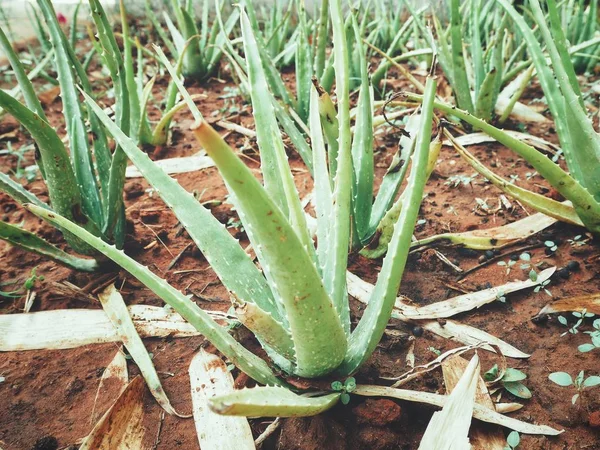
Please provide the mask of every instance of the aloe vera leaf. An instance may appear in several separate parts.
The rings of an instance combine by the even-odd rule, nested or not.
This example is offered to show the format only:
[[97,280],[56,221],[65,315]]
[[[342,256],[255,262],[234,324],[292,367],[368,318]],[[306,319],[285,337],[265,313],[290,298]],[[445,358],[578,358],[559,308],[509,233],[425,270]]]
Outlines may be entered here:
[[[598,197],[600,190],[600,176],[594,176],[594,171],[600,170],[600,157],[599,140],[596,136],[591,122],[587,117],[584,109],[580,107],[580,100],[574,92],[553,39],[549,41],[545,39],[557,77],[558,85],[535,36],[521,15],[505,0],[497,0],[510,16],[528,44],[528,49],[533,61],[549,107],[553,116],[563,151],[569,168],[574,178],[578,180],[588,188],[594,197]],[[544,36],[547,37],[549,32],[546,25]]]
[[232,32],[239,19],[239,11],[237,8],[232,11],[225,24],[221,27],[220,22],[215,21],[213,25],[213,30],[211,33],[211,44],[212,54],[209,60],[210,72],[214,71],[223,54],[223,48],[225,44],[229,39],[228,37]]
[[451,45],[448,41],[447,37],[437,16],[434,13],[433,18],[433,22],[437,37],[437,42],[433,40],[431,35],[426,29],[419,19],[415,22],[419,27],[420,32],[427,39],[430,46],[434,49],[441,67],[450,85],[455,86],[454,80],[453,63],[453,57]]
[[13,180],[7,175],[1,172],[0,173],[0,192],[3,192],[7,194],[16,201],[21,204],[30,203],[37,204],[35,205],[49,209],[49,206],[40,200],[33,194],[25,189],[22,185]]
[[426,181],[431,133],[434,100],[436,89],[436,82],[430,76],[427,80],[421,116],[421,122],[414,155],[413,155],[411,172],[405,192],[406,201],[396,224],[392,238],[375,287],[361,319],[350,337],[346,358],[335,373],[347,375],[357,370],[370,356],[375,349],[383,334],[392,312],[410,248],[413,231],[418,215]]
[[65,252],[32,233],[25,230],[2,221],[0,221],[0,239],[8,242],[15,246],[30,252],[33,252],[79,271],[89,272],[93,272],[99,269],[97,261],[93,259],[87,259],[76,257]]
[[[87,142],[87,132],[85,128],[76,87],[76,82],[67,48],[68,44],[62,30],[59,25],[52,4],[49,0],[37,0],[43,14],[51,37],[51,41],[54,49],[57,74],[61,90],[61,95],[67,131],[71,145],[71,159],[78,185],[81,190],[81,203],[83,211],[90,219],[100,226],[104,225],[100,197],[93,170],[92,161]],[[64,213],[64,211],[55,207],[58,213]],[[79,145],[74,145],[75,141]]]
[[265,76],[272,91],[275,96],[286,104],[296,109],[296,101],[292,99],[289,92],[282,79],[279,71],[273,62],[272,57],[267,50],[258,22],[256,18],[252,1],[244,0],[239,3],[243,6],[253,30],[257,47],[265,72]]
[[317,221],[317,255],[321,272],[326,264],[326,257],[330,243],[329,236],[329,225],[330,215],[333,207],[332,202],[333,198],[331,189],[330,178],[328,171],[327,158],[323,136],[319,111],[319,96],[314,85],[311,89],[311,98],[309,120],[310,132],[310,137],[313,149],[313,154],[315,205],[315,210]]
[[353,14],[352,19],[357,51],[361,64],[361,85],[358,100],[355,129],[351,149],[354,172],[354,179],[352,185],[352,190],[354,221],[356,229],[354,233],[359,240],[363,240],[368,231],[372,210],[374,175],[373,140],[374,131],[373,126],[372,91],[370,84],[366,56],[355,16]]
[[35,90],[30,80],[26,74],[24,67],[1,27],[0,30],[0,48],[8,60],[12,68],[26,103],[27,107],[37,114],[42,119],[47,122],[47,119],[40,102],[36,95]]
[[332,184],[337,171],[338,158],[339,150],[339,143],[338,139],[339,135],[339,123],[335,106],[329,95],[324,88],[317,84],[315,86],[319,95],[319,111],[321,118],[321,122],[324,134],[328,147],[329,172]]
[[336,311],[313,262],[311,254],[265,189],[252,173],[215,130],[203,121],[194,130],[195,136],[216,164],[231,193],[235,195],[235,204],[246,229],[250,229],[249,236],[254,247],[260,250],[259,258],[281,300],[284,304],[291,334],[295,345],[297,366],[295,371],[298,376],[315,377],[330,372],[342,361],[346,350],[346,337]]
[[[109,69],[114,86],[116,101],[116,123],[125,134],[129,134],[131,130],[131,95],[128,88],[130,84],[135,93],[137,88],[133,78],[133,61],[126,55],[124,60],[105,12],[98,0],[90,0],[91,13],[98,32],[98,36],[103,50],[102,56]],[[103,231],[120,249],[123,245],[125,234],[125,219],[123,197],[123,192],[125,181],[125,174],[127,163],[127,157],[119,145],[117,145],[111,159],[110,169],[107,190],[104,194],[105,200],[105,216]],[[137,99],[135,109],[139,108],[139,99]],[[125,64],[131,64],[129,68],[125,69]],[[124,50],[128,51],[127,43]],[[127,81],[130,75],[132,80]],[[139,115],[139,109],[135,114]]]
[[[208,24],[209,23],[208,16],[209,9],[208,4],[208,0],[203,0],[202,4],[199,34],[200,37],[199,44],[200,49],[206,49],[206,45],[209,37]],[[219,8],[219,4],[218,0],[214,1],[215,7],[217,9]]]
[[477,117],[489,122],[491,120],[495,102],[497,95],[495,95],[495,88],[497,84],[497,80],[500,74],[496,68],[497,67],[493,67],[486,75],[480,88],[478,97],[476,99],[474,114]]
[[328,32],[329,18],[328,14],[329,10],[329,0],[323,0],[320,4],[320,11],[317,30],[316,48],[315,55],[315,75],[320,82],[325,68],[326,51],[328,36]]
[[[33,4],[29,3],[28,15],[30,22],[33,26],[34,31],[37,39],[40,44],[41,48],[46,52],[52,50],[50,41],[43,25],[42,24],[40,16],[35,8]],[[30,12],[33,16],[33,19],[30,14]],[[11,34],[9,29],[9,34]]]
[[569,223],[575,225],[584,226],[573,207],[520,187],[510,183],[487,168],[473,155],[466,150],[450,133],[445,130],[445,135],[451,142],[458,153],[480,174],[505,193],[510,196],[518,200],[523,204],[560,221]]
[[146,267],[136,262],[121,251],[99,239],[63,217],[31,204],[27,209],[47,221],[74,234],[122,267],[168,304],[193,326],[204,335],[206,339],[210,342],[234,364],[241,370],[260,383],[271,385],[281,384],[265,362],[242,346],[222,327],[215,322],[210,316],[187,297],[152,272]]
[[480,29],[480,16],[481,4],[480,0],[471,0],[469,19],[470,37],[470,51],[474,68],[474,83],[475,99],[479,98],[480,89],[483,84],[486,77],[486,72],[484,64],[482,44]]
[[346,34],[341,4],[341,0],[331,0],[330,6],[333,34],[333,49],[336,85],[335,89],[338,106],[337,118],[339,123],[338,140],[337,169],[334,173],[330,169],[330,176],[334,175],[333,192],[333,207],[331,215],[327,261],[323,271],[325,284],[346,332],[350,330],[350,318],[345,275],[347,265],[351,223],[349,219],[351,214],[352,178],[352,161],[350,120],[348,52]]
[[559,22],[555,1],[551,0],[547,2],[552,31],[548,28],[539,4],[538,0],[531,0],[532,10],[544,38],[563,97],[563,101],[565,106],[567,129],[572,148],[563,148],[566,158],[568,150],[572,153],[571,157],[575,167],[571,167],[573,163],[568,160],[569,168],[577,180],[590,191],[597,201],[600,201],[600,135],[595,131],[592,121],[587,115],[578,82],[568,50],[564,34]]
[[178,21],[179,29],[186,40],[186,47],[184,51],[185,55],[183,61],[183,75],[186,77],[202,80],[208,77],[206,66],[201,53],[199,45],[200,39],[198,35],[198,30],[194,20],[186,10],[181,7],[181,15],[183,22]]
[[[173,44],[176,49],[176,52],[172,54],[184,57],[184,53],[186,42],[186,40],[181,33],[176,25],[175,25],[165,10],[163,13],[163,17],[171,36]],[[178,7],[177,5],[173,10],[177,11]]]
[[274,319],[272,315],[259,308],[255,303],[240,303],[234,302],[236,316],[240,322],[250,330],[260,340],[261,344],[265,344],[282,356],[292,362],[295,362],[295,353],[294,344],[290,332],[279,322]]
[[156,125],[152,134],[151,139],[149,143],[152,145],[162,145],[166,144],[168,136],[168,129],[173,118],[175,114],[187,106],[187,102],[184,100],[182,100],[164,113],[160,120]]
[[451,21],[450,30],[451,38],[453,83],[452,87],[459,107],[473,113],[474,109],[468,80],[465,66],[465,62],[463,52],[461,15],[459,11],[459,0],[451,0]]
[[[93,101],[87,94],[86,101],[136,166],[148,181],[159,193],[167,205],[173,209],[178,218],[207,259],[225,286],[239,298],[244,301],[253,301],[262,309],[273,314],[277,321],[281,319],[271,293],[262,275],[248,256],[222,224],[190,194],[153,162],[123,133]],[[235,271],[230,270],[235,266]]]
[[298,395],[285,388],[275,387],[258,387],[240,390],[232,393],[211,398],[209,402],[210,409],[218,414],[255,417],[303,417],[317,415],[331,408],[336,405],[340,397],[339,393],[330,394],[319,397],[308,397]]
[[253,112],[256,123],[257,140],[261,153],[261,168],[265,189],[280,210],[289,220],[298,237],[307,250],[314,250],[312,240],[307,230],[305,215],[294,182],[272,104],[272,99],[268,87],[261,59],[250,23],[246,14],[242,9],[241,14],[241,26],[244,45],[244,50],[248,63],[248,74]]
[[[281,137],[274,114],[272,102],[268,100],[268,86],[256,39],[246,13],[242,10],[241,17],[241,27],[247,64],[247,70],[254,116],[256,121],[257,140],[261,153],[261,171],[263,175],[264,187],[281,211],[286,215],[290,214],[292,197],[297,198],[297,193],[286,188],[289,184],[290,172]],[[282,178],[287,180],[282,183]]]
[[298,2],[299,28],[299,37],[296,42],[295,62],[296,82],[297,111],[301,119],[306,122],[309,114],[310,92],[312,74],[312,64],[309,39],[309,33],[306,15],[303,4]]
[[203,117],[193,100],[183,85],[178,68],[173,67],[160,47],[154,45],[154,49],[158,56],[159,60],[167,69],[173,80],[171,80],[181,94],[196,122],[202,121]]
[[383,178],[378,192],[373,205],[367,236],[373,236],[377,228],[391,206],[398,191],[406,175],[409,165],[408,163],[414,149],[416,140],[413,138],[417,135],[420,118],[419,114],[412,114],[408,120],[405,130],[410,136],[401,136],[399,144],[400,150],[395,154],[389,167]]
[[[377,227],[372,244],[362,249],[361,254],[369,258],[378,258],[384,255],[393,236],[395,225],[401,213],[406,195],[406,190],[387,212]],[[426,171],[426,181],[428,180],[435,166],[442,147],[441,132],[438,132],[436,138],[430,143],[428,161]]]
[[502,112],[498,120],[499,124],[504,124],[512,112],[516,104],[524,92],[528,85],[533,75],[535,69],[535,65],[530,65],[528,69],[526,69],[520,76],[520,81],[516,80],[514,81],[519,83],[514,93],[510,97],[506,106]]
[[142,119],[141,106],[134,68],[132,50],[132,44],[130,39],[129,24],[127,21],[127,12],[125,6],[124,0],[120,0],[119,4],[120,10],[123,41],[123,63],[124,77],[127,88],[127,93],[129,98],[120,99],[121,101],[128,102],[130,121],[129,128],[130,136],[136,143],[139,139],[141,128]]
[[163,28],[152,8],[151,4],[151,0],[145,0],[145,7],[146,17],[149,19],[153,29],[157,32],[158,35],[169,51],[173,56],[177,56],[178,52],[173,43],[168,37]]
[[44,168],[50,201],[53,209],[66,217],[85,224],[89,219],[82,213],[81,198],[76,179],[70,163],[68,154],[61,140],[51,126],[29,109],[0,89],[0,106],[16,118],[22,126],[27,129],[39,147],[40,163]]
[[281,126],[292,142],[296,150],[312,175],[313,169],[312,150],[302,133],[301,133],[291,117],[288,108],[291,108],[286,105],[281,105],[278,100],[272,97],[273,108],[278,121]]
[[[435,108],[463,120],[478,129],[484,132],[522,157],[564,197],[572,202],[579,217],[586,227],[594,233],[600,232],[600,205],[586,188],[582,186],[546,156],[531,146],[511,136],[499,129],[475,117],[467,112],[445,103],[436,101],[434,104]],[[407,99],[421,101],[422,96],[414,94],[407,94]]]
[[[207,259],[225,286],[243,301],[252,301],[266,311],[272,313],[277,320],[282,320],[272,295],[263,276],[237,242],[209,211],[199,204],[197,200],[161,169],[124,134],[93,101],[89,96],[85,95],[88,104],[104,124],[138,169],[159,193],[167,205],[172,209]],[[235,267],[235,271],[230,270]]]

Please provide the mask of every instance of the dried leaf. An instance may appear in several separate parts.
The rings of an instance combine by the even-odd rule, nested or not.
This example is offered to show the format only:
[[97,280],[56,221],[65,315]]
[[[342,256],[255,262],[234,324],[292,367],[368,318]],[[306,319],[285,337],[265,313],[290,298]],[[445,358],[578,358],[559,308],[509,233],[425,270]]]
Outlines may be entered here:
[[475,354],[462,374],[451,394],[447,398],[442,410],[433,414],[422,439],[419,448],[421,450],[433,449],[438,450],[470,450],[471,446],[469,442],[468,434],[475,404],[475,395],[479,379],[480,368],[479,357]]
[[113,285],[109,285],[103,292],[99,294],[99,298],[106,313],[119,335],[121,340],[138,366],[152,394],[156,400],[167,413],[181,417],[187,417],[177,413],[171,404],[163,388],[151,358],[144,345],[142,340],[138,334],[121,295]]
[[[370,385],[358,385],[353,393],[357,395],[395,398],[401,400],[428,404],[440,407],[444,406],[448,398],[447,396],[425,392]],[[475,403],[473,410],[473,417],[484,422],[495,424],[517,431],[524,434],[547,435],[556,435],[561,434],[564,430],[557,430],[548,426],[542,425],[535,425],[502,415],[495,411]]]
[[212,412],[208,406],[208,399],[216,396],[230,393],[234,391],[234,381],[224,362],[217,356],[201,350],[192,359],[189,369],[193,408],[193,415],[200,446],[204,450],[239,450],[255,448],[253,437],[248,421],[245,417],[225,416]]
[[[206,155],[207,154],[203,151],[191,156],[171,158],[157,161],[154,163],[169,174],[176,174],[196,171],[212,167],[214,167],[214,163],[212,159]],[[126,172],[126,178],[138,178],[143,176],[135,166],[132,165],[127,167]]]
[[481,346],[482,349],[495,352],[493,345],[498,347],[504,356],[519,359],[528,358],[530,355],[523,352],[513,346],[490,334],[482,330],[451,320],[446,320],[443,326],[436,320],[419,322],[423,328],[437,335],[465,345],[472,345],[484,343],[492,344]]
[[592,294],[570,297],[557,300],[547,304],[538,314],[538,316],[548,314],[563,312],[580,312],[584,309],[589,313],[600,315],[600,293]]
[[456,233],[445,233],[424,238],[413,242],[412,247],[418,247],[427,244],[431,244],[438,241],[445,241],[451,244],[461,245],[472,249],[483,250],[501,248],[514,244],[519,241],[526,239],[535,234],[547,228],[557,222],[557,220],[541,213],[536,213],[512,223],[493,228]]
[[[553,154],[561,150],[556,145],[542,138],[528,134],[512,130],[502,130],[507,134],[515,138],[527,143],[540,150]],[[483,132],[477,132],[475,133],[466,134],[455,138],[456,141],[463,146],[477,145],[478,144],[493,142],[498,142],[494,138]],[[443,145],[452,146],[452,143],[448,140],[443,141]]]
[[94,427],[90,434],[85,438],[79,450],[127,450],[144,448],[142,444],[145,432],[143,424],[143,401],[145,386],[142,377],[138,376],[131,382],[111,407]]
[[[505,442],[504,434],[500,428],[496,426],[486,425],[479,423],[472,424],[470,435],[472,448],[474,450],[504,450]],[[448,393],[453,392],[463,374],[467,368],[469,361],[457,355],[444,361],[442,367],[444,382]],[[489,394],[485,381],[479,375],[475,397],[475,401],[479,404],[490,409],[495,409],[495,406]]]
[[97,419],[96,414],[96,410],[99,398],[107,399],[108,395],[116,392],[116,396],[120,396],[128,384],[128,377],[127,362],[121,347],[116,353],[110,364],[106,367],[101,377],[95,397],[91,415],[91,422],[95,423]]
[[[509,344],[479,329],[450,320],[446,320],[443,326],[436,320],[419,320],[419,324],[425,329],[439,336],[456,341],[465,345],[477,345],[483,343],[488,343],[497,346],[505,356],[515,358],[527,358],[530,356]],[[347,271],[347,284],[349,294],[361,302],[367,304],[374,286],[351,273]],[[409,322],[414,322],[402,314],[399,310],[395,310],[392,316],[402,321]],[[495,352],[492,346],[487,345],[482,347],[484,350]],[[397,302],[402,302],[402,297],[398,297]]]
[[[85,345],[107,343],[120,341],[118,334],[107,316],[103,310],[81,309],[67,309],[36,312],[24,314],[8,314],[0,315],[0,351],[16,351],[46,349],[63,349],[74,348]],[[169,312],[166,308],[144,305],[132,305],[127,308],[138,332],[141,337],[185,337],[196,336],[201,334],[177,313]],[[222,312],[209,312],[216,319],[224,319]]]
[[408,319],[428,319],[447,318],[458,314],[476,309],[486,304],[496,301],[499,295],[505,295],[517,291],[535,286],[550,278],[552,274],[556,271],[556,267],[551,267],[539,273],[536,282],[529,279],[511,282],[495,287],[467,294],[460,295],[447,300],[420,307],[416,307],[397,301],[395,306],[398,311]]

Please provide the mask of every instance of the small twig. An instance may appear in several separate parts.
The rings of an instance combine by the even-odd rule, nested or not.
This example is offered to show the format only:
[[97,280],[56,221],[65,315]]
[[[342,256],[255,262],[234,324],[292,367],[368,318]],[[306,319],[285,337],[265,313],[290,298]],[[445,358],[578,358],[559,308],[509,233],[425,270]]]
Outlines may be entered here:
[[280,423],[280,418],[276,418],[265,430],[264,432],[259,435],[255,441],[255,447],[260,448],[266,439],[272,435],[279,427]]
[[448,259],[447,257],[437,250],[434,249],[435,254],[438,259],[458,273],[462,273],[464,270],[457,266]]
[[142,221],[140,221],[140,223],[150,230],[154,235],[157,240],[167,251],[171,256],[172,257],[174,258],[175,256],[158,235],[153,229]]
[[192,244],[191,242],[184,247],[178,255],[173,258],[167,268],[167,270],[171,270],[177,263],[182,256],[189,248]]
[[160,436],[162,429],[163,422],[165,417],[165,413],[162,409],[160,413],[160,418],[156,436],[155,441],[153,446],[153,450],[156,450],[161,441],[160,440]]

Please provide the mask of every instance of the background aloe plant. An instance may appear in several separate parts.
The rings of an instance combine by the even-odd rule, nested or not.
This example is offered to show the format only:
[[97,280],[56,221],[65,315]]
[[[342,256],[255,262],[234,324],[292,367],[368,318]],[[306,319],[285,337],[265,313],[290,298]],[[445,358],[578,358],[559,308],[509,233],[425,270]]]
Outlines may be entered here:
[[[111,155],[107,137],[97,118],[84,109],[79,100],[78,84],[91,95],[91,87],[88,77],[71,44],[60,27],[51,2],[47,0],[39,0],[38,4],[50,35],[63,106],[63,112],[70,151],[68,151],[57,133],[50,125],[21,62],[2,31],[0,31],[0,44],[9,58],[25,100],[26,106],[20,103],[4,92],[0,91],[0,106],[15,117],[29,132],[37,145],[36,160],[49,191],[50,206],[44,205],[106,240],[122,247],[125,233],[125,219],[122,195],[127,159],[118,146]],[[129,132],[129,110],[127,85],[120,52],[105,13],[98,0],[92,0],[90,4],[104,62],[109,69],[114,85],[116,101],[115,110],[116,120],[125,132]],[[11,181],[6,175],[1,175],[0,188],[20,203],[31,202],[33,197],[20,185]],[[3,233],[2,237],[21,247],[52,257],[51,253],[41,251],[43,246],[40,241],[29,236],[26,243],[15,238],[16,230],[11,230],[11,236]],[[65,233],[65,237],[72,248],[83,255],[98,255],[93,249],[72,235]],[[61,257],[59,261],[84,270],[98,267],[94,263],[76,258]],[[88,134],[89,130],[94,135],[93,142],[89,143]]]
[[[29,208],[48,221],[71,232],[123,267],[179,312],[238,367],[260,383],[271,385],[285,385],[285,376],[294,375],[311,378],[329,376],[344,378],[358,370],[375,349],[390,317],[404,269],[425,183],[432,124],[432,110],[436,84],[432,78],[427,79],[426,92],[406,194],[407,204],[402,210],[370,302],[356,328],[351,330],[346,279],[352,212],[353,152],[350,129],[348,67],[345,30],[340,0],[330,2],[333,29],[336,72],[336,92],[339,106],[337,116],[339,140],[336,174],[331,174],[325,150],[317,91],[312,89],[310,105],[310,128],[316,189],[317,247],[313,242],[287,160],[263,66],[259,59],[248,58],[248,75],[261,159],[262,185],[219,135],[203,118],[178,80],[178,84],[196,119],[194,134],[215,162],[226,184],[263,271],[259,270],[245,251],[216,219],[174,180],[157,167],[115,123],[86,94],[86,101],[131,160],[176,214],[231,294],[240,321],[253,331],[275,365],[286,374],[279,379],[270,366],[244,348],[189,299],[141,265],[71,221],[33,205]],[[213,406],[218,411],[225,411],[223,404],[253,404],[252,398],[261,400],[243,411],[244,415],[269,414],[268,405],[278,404],[277,415],[313,414],[333,406],[341,396],[339,392],[312,399],[299,397],[282,388],[265,387],[239,393],[235,399],[214,399]],[[242,10],[241,25],[246,55],[256,52],[256,41],[250,20]]]
[[[488,169],[462,148],[458,148],[460,152],[473,167],[505,192],[537,210],[567,223],[582,224],[594,234],[600,233],[600,136],[595,130],[585,108],[567,44],[560,22],[556,2],[552,0],[547,0],[549,27],[538,0],[529,0],[531,12],[546,46],[552,66],[548,66],[546,57],[531,28],[507,0],[495,0],[507,13],[523,35],[537,72],[538,78],[546,96],[546,101],[554,119],[561,146],[570,174],[538,150],[463,110],[442,102],[434,102],[436,109],[455,117],[486,133],[521,156],[564,197],[572,203],[566,205],[522,189],[515,189]],[[408,94],[408,99],[421,100],[418,96]]]

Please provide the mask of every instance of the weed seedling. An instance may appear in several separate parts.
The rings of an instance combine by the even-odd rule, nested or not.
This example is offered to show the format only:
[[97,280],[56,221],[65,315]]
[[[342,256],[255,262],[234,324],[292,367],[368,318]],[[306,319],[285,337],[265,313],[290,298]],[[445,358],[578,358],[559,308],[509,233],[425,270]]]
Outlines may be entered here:
[[572,239],[568,239],[567,242],[573,247],[579,247],[584,245],[588,242],[586,238],[585,240],[583,235],[577,235]]
[[520,442],[520,436],[518,432],[516,431],[512,431],[507,437],[507,444],[504,448],[504,450],[513,450],[517,448],[519,446]]
[[556,252],[558,248],[558,246],[552,241],[548,240],[544,242],[544,244],[546,248],[546,253],[548,254],[552,254]]
[[[506,267],[506,275],[508,275],[515,264],[520,260],[522,263],[520,266],[523,271],[531,267],[530,260],[531,260],[531,256],[528,252],[524,252],[519,255],[518,259],[514,259],[512,258],[506,261],[500,261],[496,264],[503,267]],[[536,275],[537,278],[537,272]]]
[[600,319],[595,319],[593,325],[594,331],[585,331],[586,334],[590,335],[591,339],[591,343],[579,345],[578,350],[581,352],[588,352],[600,347]]
[[341,392],[340,399],[341,403],[345,405],[349,403],[350,399],[350,395],[356,388],[356,380],[352,377],[348,377],[343,384],[341,381],[336,381],[332,382],[331,386],[332,390],[337,392]]
[[572,385],[576,388],[577,392],[572,398],[572,404],[575,405],[578,400],[583,396],[584,389],[594,387],[600,385],[600,376],[590,376],[585,379],[584,371],[581,371],[574,380],[571,375],[565,372],[555,372],[550,374],[548,378],[556,384],[563,387],[567,387]]
[[570,328],[567,331],[561,334],[561,337],[569,333],[573,334],[577,334],[579,332],[579,328],[582,324],[585,318],[589,318],[595,315],[592,313],[588,313],[586,309],[584,309],[580,312],[572,312],[572,315],[578,319],[575,324],[569,327],[567,318],[561,315],[557,317],[560,324]]
[[444,184],[453,188],[457,188],[461,186],[472,186],[473,181],[477,178],[478,174],[476,173],[469,176],[467,175],[450,175],[447,180]]
[[[531,398],[532,395],[529,389],[524,384],[520,383],[527,378],[526,374],[516,369],[511,368],[507,368],[501,379],[497,381],[501,386],[504,389],[518,398],[527,399]],[[491,369],[484,374],[484,380],[489,382],[497,379],[499,374],[499,369],[498,365],[494,365]]]

